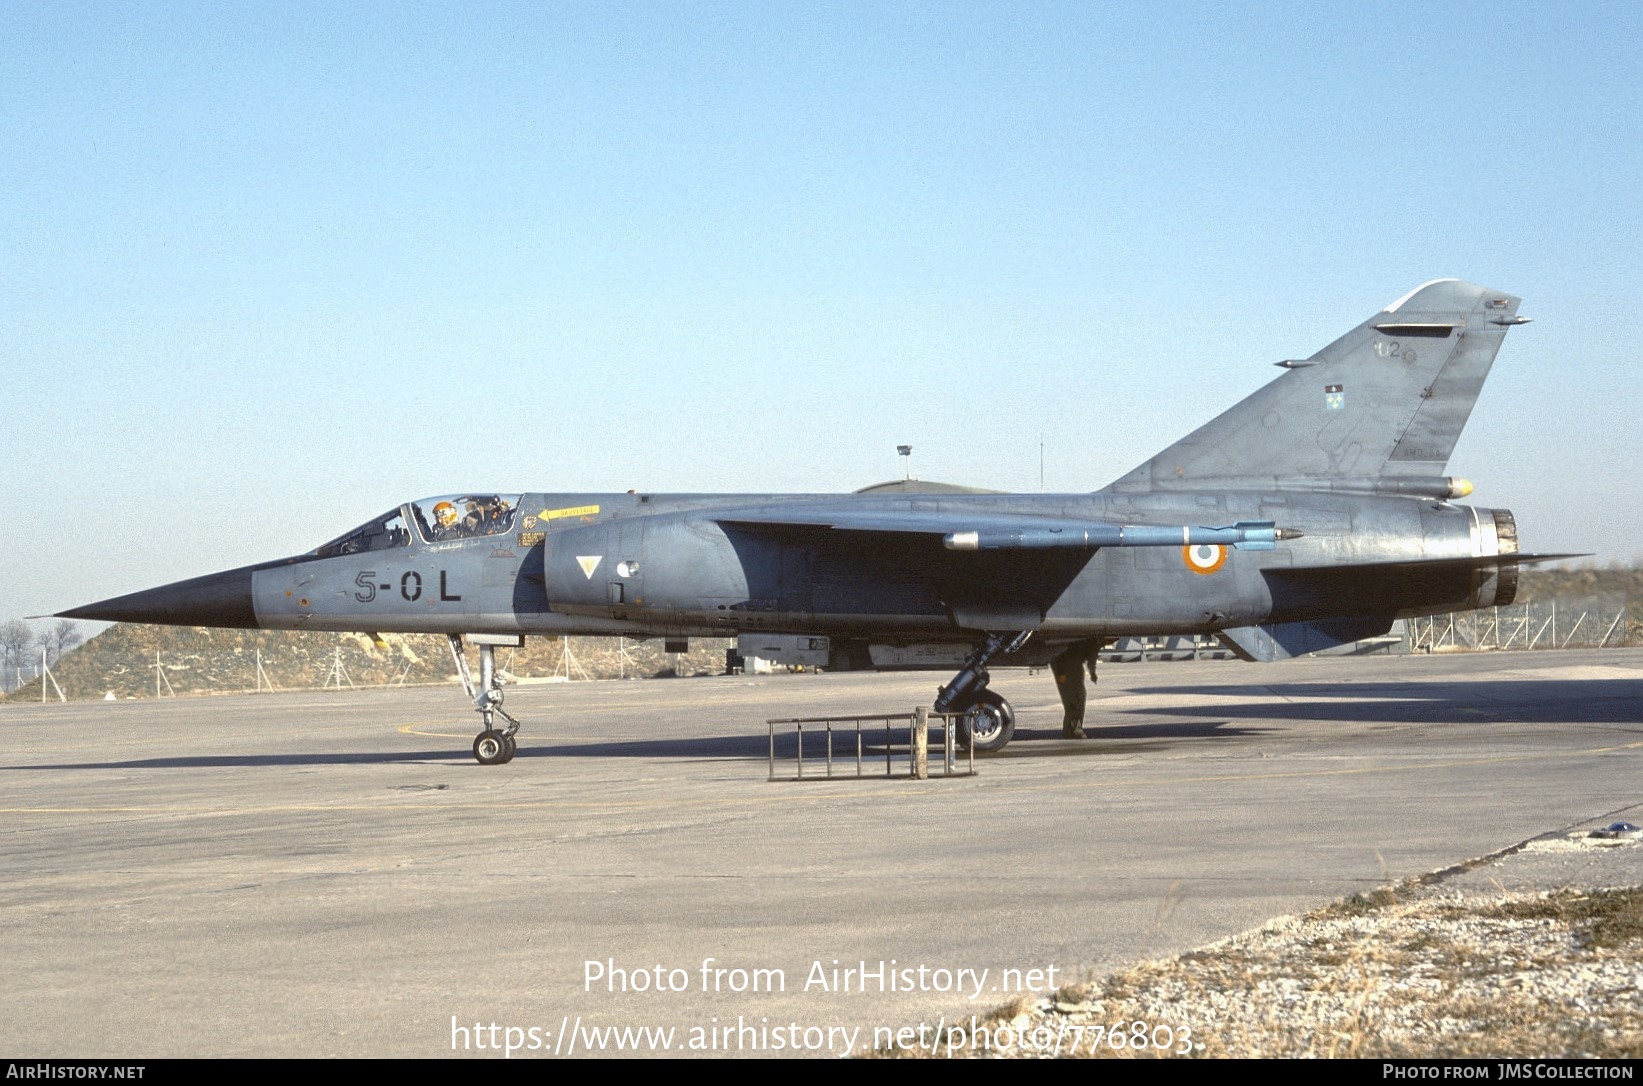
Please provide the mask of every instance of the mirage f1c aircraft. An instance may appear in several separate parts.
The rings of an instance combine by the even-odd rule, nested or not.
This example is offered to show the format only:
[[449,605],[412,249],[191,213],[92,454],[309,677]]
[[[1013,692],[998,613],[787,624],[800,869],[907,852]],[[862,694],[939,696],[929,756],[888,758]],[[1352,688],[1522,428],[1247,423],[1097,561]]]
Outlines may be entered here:
[[[1509,327],[1526,323],[1516,297],[1449,278],[1420,286],[1308,358],[1277,362],[1284,372],[1243,401],[1096,493],[1025,495],[891,485],[845,495],[666,495],[643,493],[468,493],[408,502],[305,554],[170,584],[63,612],[65,618],[232,628],[444,633],[484,726],[472,750],[484,765],[512,760],[519,723],[504,710],[492,649],[534,634],[681,638],[791,635],[825,647],[834,668],[944,658],[960,666],[934,702],[938,711],[959,713],[958,736],[979,751],[1003,748],[1015,730],[1012,706],[989,686],[989,664],[1051,665],[1066,709],[1065,735],[1081,735],[1085,671],[1107,640],[1130,635],[1215,634],[1240,658],[1271,661],[1386,633],[1397,618],[1510,603],[1522,564],[1567,556],[1520,554],[1512,513],[1455,503],[1472,485],[1442,474]],[[461,637],[480,645],[481,676],[469,678]]]

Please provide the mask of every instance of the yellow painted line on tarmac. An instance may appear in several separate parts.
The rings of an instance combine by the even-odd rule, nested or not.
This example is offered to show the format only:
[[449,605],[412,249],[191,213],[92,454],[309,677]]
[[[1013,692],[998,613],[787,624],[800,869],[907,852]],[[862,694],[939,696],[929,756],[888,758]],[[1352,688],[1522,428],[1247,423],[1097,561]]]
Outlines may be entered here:
[[399,734],[423,737],[457,739],[470,739],[475,732],[453,733],[420,729],[433,727],[434,723],[412,722],[400,726],[397,730]]

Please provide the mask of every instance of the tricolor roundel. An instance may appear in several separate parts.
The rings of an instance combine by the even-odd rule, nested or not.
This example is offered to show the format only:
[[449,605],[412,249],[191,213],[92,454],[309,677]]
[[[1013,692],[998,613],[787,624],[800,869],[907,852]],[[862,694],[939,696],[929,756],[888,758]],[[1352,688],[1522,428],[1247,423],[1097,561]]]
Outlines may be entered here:
[[1188,568],[1199,574],[1213,574],[1223,567],[1227,559],[1227,547],[1219,545],[1197,544],[1182,547],[1183,559]]

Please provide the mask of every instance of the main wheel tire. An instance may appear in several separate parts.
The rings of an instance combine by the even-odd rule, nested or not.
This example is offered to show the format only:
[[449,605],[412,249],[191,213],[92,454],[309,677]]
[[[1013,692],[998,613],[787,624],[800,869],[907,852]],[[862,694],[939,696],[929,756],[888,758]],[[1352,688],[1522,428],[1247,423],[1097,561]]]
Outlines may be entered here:
[[473,752],[476,759],[481,765],[493,765],[502,764],[509,760],[508,739],[500,732],[493,730],[486,730],[477,736],[473,745]]
[[960,747],[982,753],[990,753],[1003,749],[1013,737],[1015,722],[1013,709],[1007,700],[990,690],[983,690],[961,716],[955,718],[956,740]]
[[516,756],[518,748],[517,741],[515,736],[506,736],[506,753],[505,762],[511,762]]

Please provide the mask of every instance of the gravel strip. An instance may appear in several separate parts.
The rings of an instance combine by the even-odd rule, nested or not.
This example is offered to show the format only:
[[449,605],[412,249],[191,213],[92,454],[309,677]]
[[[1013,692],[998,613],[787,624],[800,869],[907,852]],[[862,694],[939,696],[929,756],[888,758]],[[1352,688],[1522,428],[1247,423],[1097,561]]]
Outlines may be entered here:
[[990,1013],[980,1028],[957,1031],[920,1052],[878,1054],[984,1058],[1105,1057],[1643,1057],[1643,842],[1598,838],[1581,831],[1532,841],[1482,861],[1349,899],[1299,917],[1281,917],[1255,930],[1167,959],[1149,962],[1037,1000],[1024,999]]

